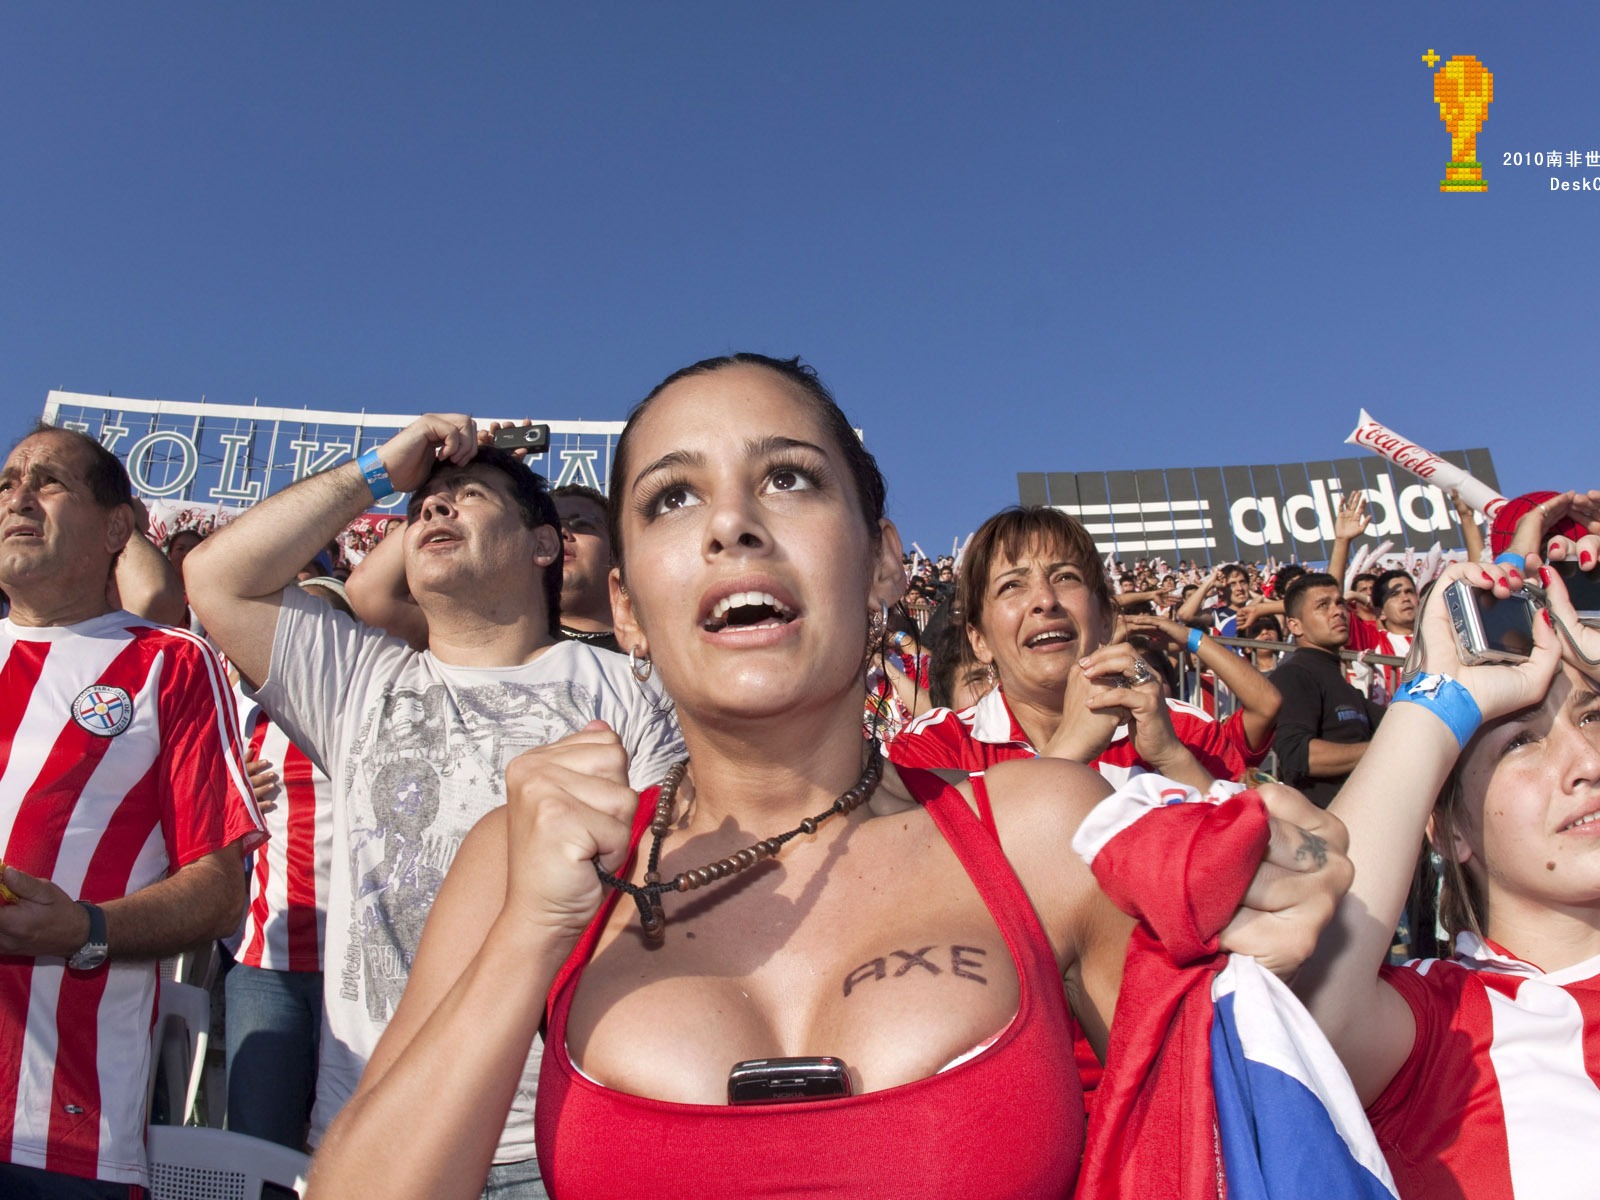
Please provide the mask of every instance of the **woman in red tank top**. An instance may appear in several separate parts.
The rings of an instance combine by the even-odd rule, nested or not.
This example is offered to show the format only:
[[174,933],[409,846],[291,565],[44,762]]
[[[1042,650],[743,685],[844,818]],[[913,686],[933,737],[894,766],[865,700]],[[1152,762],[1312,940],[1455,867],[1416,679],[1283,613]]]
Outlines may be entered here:
[[[431,915],[405,995],[351,1103],[330,1132],[315,1165],[316,1196],[477,1196],[536,1032],[548,1036],[538,1101],[539,1159],[552,1194],[565,1198],[691,1189],[697,1194],[1036,1197],[1069,1195],[1084,1137],[1072,1052],[1074,1016],[1103,1047],[1132,922],[1107,901],[1069,845],[1082,816],[1110,790],[1094,771],[1062,760],[1006,763],[956,792],[925,773],[888,768],[860,729],[866,657],[881,652],[879,614],[904,588],[899,536],[884,516],[883,477],[814,373],[795,362],[743,355],[696,364],[665,380],[632,414],[611,467],[614,627],[640,673],[655,669],[674,700],[692,763],[640,797],[628,787],[625,756],[614,733],[599,725],[511,762],[505,807],[486,818],[461,847]],[[1290,872],[1258,897],[1289,920],[1235,920],[1223,945],[1288,968],[1335,901],[1339,866],[1297,874],[1288,840],[1275,838]],[[729,1069],[747,1060],[821,1056],[843,1061],[849,1096],[730,1106]],[[1322,817],[1305,805],[1294,818],[1312,829]]]

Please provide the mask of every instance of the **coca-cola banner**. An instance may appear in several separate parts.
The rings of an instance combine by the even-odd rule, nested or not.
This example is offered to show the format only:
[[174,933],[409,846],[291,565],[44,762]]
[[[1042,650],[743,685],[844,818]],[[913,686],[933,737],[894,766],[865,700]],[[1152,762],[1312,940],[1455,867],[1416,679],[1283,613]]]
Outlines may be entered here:
[[[1207,562],[1280,560],[1322,563],[1330,556],[1337,506],[1349,492],[1364,491],[1372,514],[1369,536],[1392,541],[1397,549],[1425,551],[1437,543],[1446,551],[1465,549],[1458,518],[1443,490],[1375,455],[1356,458],[1255,466],[1202,467],[1104,472],[1034,472],[1017,474],[1020,502],[1055,506],[1083,521],[1102,552],[1123,557],[1157,555],[1169,560],[1196,559]],[[1499,485],[1488,449],[1443,452],[1437,456],[1494,489]]]

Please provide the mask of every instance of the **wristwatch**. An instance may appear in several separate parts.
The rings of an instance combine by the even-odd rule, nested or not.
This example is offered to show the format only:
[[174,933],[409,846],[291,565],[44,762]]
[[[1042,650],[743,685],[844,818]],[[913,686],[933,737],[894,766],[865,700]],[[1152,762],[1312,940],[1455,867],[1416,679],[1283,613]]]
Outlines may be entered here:
[[68,967],[74,970],[87,971],[97,968],[106,961],[108,954],[106,923],[103,911],[96,905],[83,901],[76,901],[88,914],[90,923],[88,939],[67,961]]

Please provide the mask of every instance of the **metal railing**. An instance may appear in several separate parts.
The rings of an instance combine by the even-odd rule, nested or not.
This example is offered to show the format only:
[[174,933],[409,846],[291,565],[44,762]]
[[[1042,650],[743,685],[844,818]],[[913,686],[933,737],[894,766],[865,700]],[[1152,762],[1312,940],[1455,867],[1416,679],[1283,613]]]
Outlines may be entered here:
[[[1190,703],[1199,704],[1200,675],[1205,673],[1196,656],[1185,649],[1180,651],[1178,664],[1182,698]],[[1281,641],[1231,637],[1214,637],[1213,641],[1223,646],[1252,652],[1262,650],[1281,656],[1298,648],[1295,644]],[[1401,667],[1405,661],[1402,657],[1376,654],[1365,651],[1340,650],[1337,655],[1342,661],[1366,664],[1375,667]],[[1237,709],[1237,700],[1225,686],[1216,683],[1214,688],[1215,714],[1218,720],[1226,719]]]

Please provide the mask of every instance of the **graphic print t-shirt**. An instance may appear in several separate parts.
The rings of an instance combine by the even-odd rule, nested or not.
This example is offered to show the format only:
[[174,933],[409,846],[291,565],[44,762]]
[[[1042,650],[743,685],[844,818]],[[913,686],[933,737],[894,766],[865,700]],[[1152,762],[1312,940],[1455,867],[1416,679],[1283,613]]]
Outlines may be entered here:
[[[471,669],[444,664],[289,588],[283,597],[268,680],[258,694],[264,709],[333,780],[335,795],[325,948],[325,1024],[312,1133],[314,1146],[349,1097],[401,997],[432,902],[464,837],[484,814],[504,802],[505,766],[522,751],[558,740],[599,718],[616,730],[629,754],[631,784],[637,789],[658,782],[684,751],[669,704],[659,692],[639,687],[622,657],[575,642],[557,642],[525,666]],[[497,1151],[496,1162],[521,1161],[534,1157],[532,1113],[541,1046],[536,1043]]]

